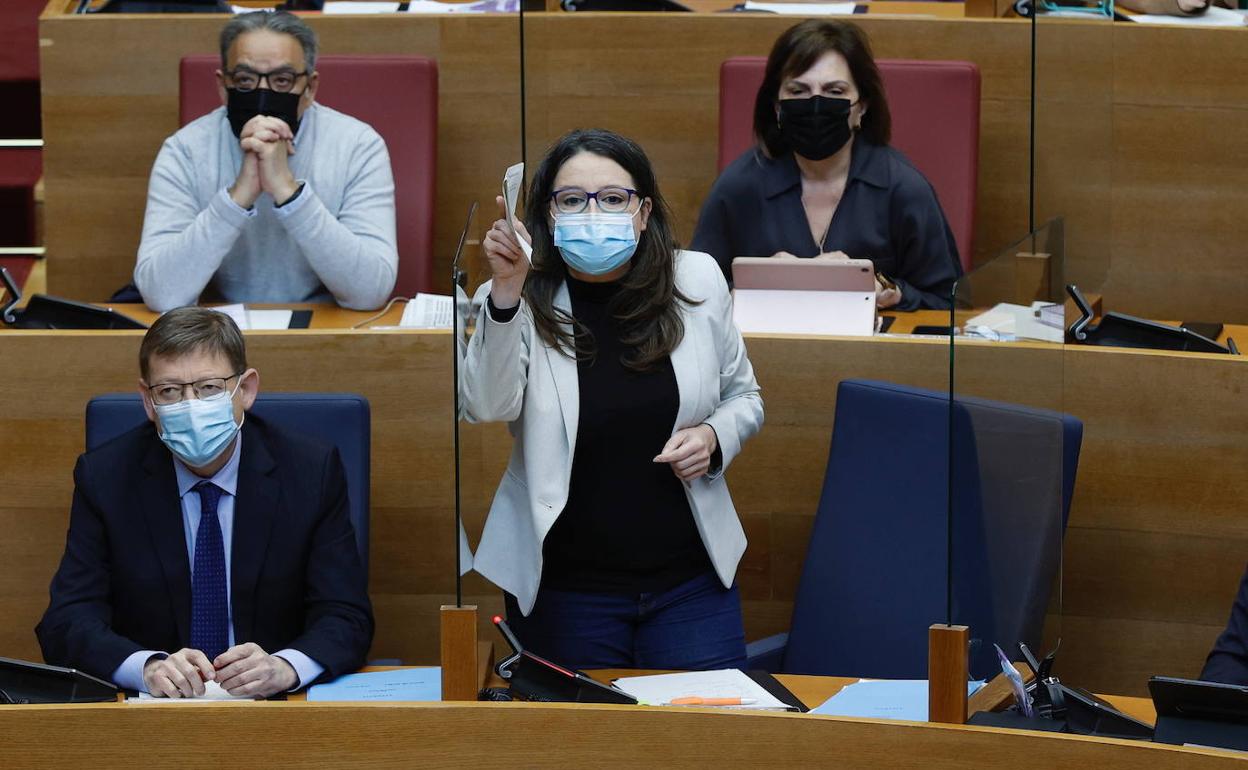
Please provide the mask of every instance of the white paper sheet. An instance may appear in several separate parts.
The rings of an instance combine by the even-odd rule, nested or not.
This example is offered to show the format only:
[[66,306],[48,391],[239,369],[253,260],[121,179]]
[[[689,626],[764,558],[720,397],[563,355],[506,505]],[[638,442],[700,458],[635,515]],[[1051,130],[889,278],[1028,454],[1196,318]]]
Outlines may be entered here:
[[855,11],[856,3],[852,2],[826,3],[785,2],[759,2],[755,0],[747,0],[744,4],[744,11],[760,11],[786,15],[814,16],[825,15],[852,15]]
[[438,295],[419,293],[405,305],[399,326],[406,328],[421,328],[450,329],[452,325],[452,315],[453,309],[452,300],[449,295]]
[[330,0],[324,3],[322,13],[330,15],[363,14],[394,13],[398,11],[399,2],[350,2]]
[[126,704],[145,705],[155,705],[189,703],[206,703],[226,701],[255,700],[251,697],[231,695],[226,691],[215,681],[205,682],[205,693],[201,696],[189,698],[178,698],[156,697],[144,692],[139,693],[139,698],[126,698]]
[[233,319],[240,330],[273,330],[288,329],[293,316],[293,311],[278,309],[250,309],[242,304],[232,304],[210,308],[227,315]]
[[526,257],[532,262],[532,246],[519,235],[516,229],[517,218],[515,213],[520,190],[523,184],[525,163],[521,162],[513,165],[506,169],[503,182],[503,194],[508,220],[512,227],[513,233]]
[[739,706],[717,706],[713,708],[786,710],[790,707],[777,699],[738,669],[721,670],[618,678],[614,683],[620,689],[634,696],[642,703],[648,705],[665,705],[678,698],[694,696],[706,698],[735,698],[752,699],[755,703]]
[[1135,22],[1144,24],[1163,25],[1205,26],[1226,27],[1236,27],[1248,25],[1248,16],[1244,11],[1213,6],[1208,8],[1203,14],[1196,16],[1181,16],[1142,14],[1128,15]]

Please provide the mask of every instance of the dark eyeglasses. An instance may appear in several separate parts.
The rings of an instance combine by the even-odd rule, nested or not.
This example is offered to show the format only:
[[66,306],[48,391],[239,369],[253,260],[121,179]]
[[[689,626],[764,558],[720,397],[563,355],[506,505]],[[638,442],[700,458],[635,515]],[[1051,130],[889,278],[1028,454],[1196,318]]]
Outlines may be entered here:
[[296,72],[291,69],[280,69],[265,73],[260,73],[243,67],[239,67],[226,73],[234,88],[242,92],[250,92],[260,87],[261,83],[267,83],[269,90],[281,93],[288,93],[294,88],[300,78],[309,75],[309,71]]

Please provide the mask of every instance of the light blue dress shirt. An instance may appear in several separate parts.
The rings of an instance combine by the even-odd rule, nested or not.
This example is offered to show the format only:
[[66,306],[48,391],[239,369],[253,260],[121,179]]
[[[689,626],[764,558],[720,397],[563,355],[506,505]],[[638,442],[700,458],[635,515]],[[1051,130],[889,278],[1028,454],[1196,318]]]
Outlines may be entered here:
[[[217,511],[225,553],[226,581],[231,588],[232,563],[231,559],[235,501],[241,452],[242,434],[240,430],[230,459],[209,481],[223,490]],[[193,571],[196,538],[201,517],[200,496],[193,488],[204,479],[196,475],[179,460],[173,460],[180,499],[185,538],[189,562]],[[146,692],[143,670],[151,656],[168,657],[168,652],[141,650],[129,656],[113,674],[113,680],[119,687]],[[298,682],[292,690],[297,690],[303,683],[312,681],[325,670],[319,663],[300,651],[287,648],[271,654],[282,657],[293,667],[298,677]],[[228,643],[231,648],[235,645],[231,591],[227,591]]]

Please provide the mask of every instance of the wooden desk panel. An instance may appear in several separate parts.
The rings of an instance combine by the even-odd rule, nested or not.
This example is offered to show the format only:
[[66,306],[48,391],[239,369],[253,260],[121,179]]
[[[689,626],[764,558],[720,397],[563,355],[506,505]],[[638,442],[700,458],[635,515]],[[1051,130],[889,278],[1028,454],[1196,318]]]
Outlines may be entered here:
[[264,702],[193,705],[136,706],[119,704],[11,707],[0,711],[0,761],[9,766],[131,767],[137,757],[177,757],[179,766],[211,768],[246,751],[244,763],[252,766],[407,767],[418,765],[471,768],[546,765],[565,767],[822,767],[834,762],[861,768],[925,767],[934,769],[1013,766],[1022,758],[1041,767],[1096,767],[1105,770],[1202,770],[1243,765],[1235,753],[1149,743],[975,727],[837,718],[795,714],[581,704],[496,703],[375,703],[359,704]]
[[[1248,498],[1248,421],[1239,404],[1248,388],[1248,362],[1230,357],[1043,345],[960,342],[957,349],[959,392],[1066,411],[1085,420],[1083,453],[1067,539],[1063,603],[1048,629],[1063,637],[1062,678],[1095,691],[1142,694],[1148,674],[1194,675],[1225,619],[1248,548],[1240,501]],[[372,588],[379,623],[373,655],[426,664],[437,659],[437,608],[453,594],[448,334],[441,332],[315,330],[247,333],[249,353],[268,390],[361,392],[373,405]],[[946,386],[948,345],[938,339],[749,337],[747,341],[766,405],[766,425],[729,470],[729,482],[751,543],[738,571],[749,639],[786,629],[823,477],[835,407],[836,384],[846,377],[868,377],[932,388]],[[63,547],[73,463],[83,444],[82,414],[87,399],[95,393],[133,389],[140,332],[9,332],[0,333],[0,360],[11,363],[0,385],[0,562],[0,616],[11,620],[0,629],[0,649],[12,656],[39,659],[32,630],[46,604],[47,586]],[[503,425],[463,426],[464,509],[470,538],[475,544],[512,444]],[[494,638],[485,619],[502,608],[497,590],[474,574],[465,582],[465,596],[482,607],[482,638]],[[334,310],[340,324],[367,316]]]

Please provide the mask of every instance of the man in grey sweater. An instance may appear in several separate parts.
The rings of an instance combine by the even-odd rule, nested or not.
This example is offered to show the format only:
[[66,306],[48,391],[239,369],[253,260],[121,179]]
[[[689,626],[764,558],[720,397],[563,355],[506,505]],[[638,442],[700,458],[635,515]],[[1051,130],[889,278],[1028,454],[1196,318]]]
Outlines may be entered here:
[[216,73],[224,106],[188,124],[164,142],[153,167],[134,280],[148,306],[158,311],[205,301],[285,303],[334,300],[346,308],[371,309],[382,306],[393,290],[397,272],[394,187],[389,158],[383,139],[368,124],[315,103],[317,39],[311,28],[292,14],[257,12],[236,16],[221,30],[222,70]]

